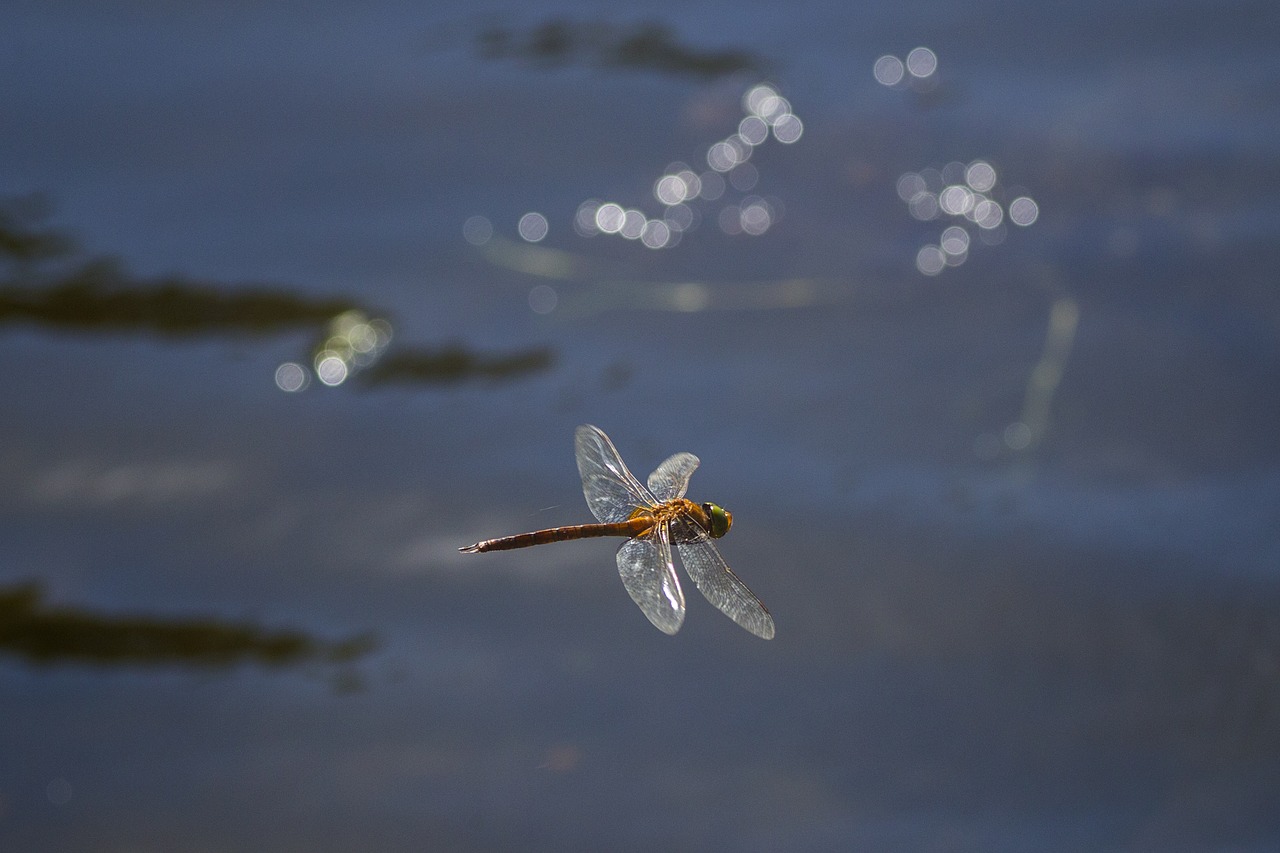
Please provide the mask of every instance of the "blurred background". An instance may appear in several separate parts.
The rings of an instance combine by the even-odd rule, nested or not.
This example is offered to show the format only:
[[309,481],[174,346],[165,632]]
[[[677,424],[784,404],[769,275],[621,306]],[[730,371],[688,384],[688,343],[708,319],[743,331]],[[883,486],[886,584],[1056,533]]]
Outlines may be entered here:
[[[601,3],[315,4],[75,2],[9,2],[0,31],[0,709],[0,849],[63,850],[1260,850],[1280,847],[1280,53],[1272,3]],[[578,423],[604,428],[640,478],[676,450],[702,457],[689,494],[735,513],[721,553],[775,614],[777,639],[754,639],[689,589],[689,619],[675,638],[656,632],[625,594],[606,540],[466,556],[457,547],[485,538],[589,520],[572,454]]]

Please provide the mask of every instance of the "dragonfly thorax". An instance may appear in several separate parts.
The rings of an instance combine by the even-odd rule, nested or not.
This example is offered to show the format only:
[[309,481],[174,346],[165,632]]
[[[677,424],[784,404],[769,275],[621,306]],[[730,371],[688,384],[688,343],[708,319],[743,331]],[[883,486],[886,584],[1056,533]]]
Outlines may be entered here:
[[698,504],[684,498],[676,498],[652,507],[637,508],[632,514],[630,518],[652,518],[655,523],[669,523],[683,518],[690,520],[713,538],[720,538],[728,531],[732,523],[732,514],[715,504],[709,503]]

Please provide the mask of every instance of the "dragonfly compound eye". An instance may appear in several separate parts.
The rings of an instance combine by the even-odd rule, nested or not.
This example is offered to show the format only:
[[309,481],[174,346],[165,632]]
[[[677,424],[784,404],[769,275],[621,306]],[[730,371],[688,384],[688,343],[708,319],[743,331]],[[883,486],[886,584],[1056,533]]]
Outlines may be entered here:
[[730,529],[732,522],[732,515],[721,507],[712,503],[703,503],[702,508],[710,520],[709,535],[714,538],[720,538]]

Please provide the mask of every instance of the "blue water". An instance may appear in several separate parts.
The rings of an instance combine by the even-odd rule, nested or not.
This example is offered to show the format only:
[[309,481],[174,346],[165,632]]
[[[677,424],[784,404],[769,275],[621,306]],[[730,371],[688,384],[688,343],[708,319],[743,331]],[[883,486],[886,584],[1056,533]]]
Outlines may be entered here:
[[[44,196],[48,226],[74,235],[80,256],[113,256],[133,282],[171,274],[233,294],[250,285],[352,301],[395,327],[388,355],[455,344],[484,355],[550,350],[551,366],[503,378],[345,384],[286,394],[272,379],[281,362],[307,362],[318,330],[300,326],[264,335],[212,324],[193,333],[6,320],[0,429],[0,592],[36,580],[48,614],[64,608],[114,626],[127,617],[301,631],[324,642],[372,632],[378,645],[351,661],[211,664],[198,655],[104,657],[102,642],[33,658],[0,617],[0,850],[1273,849],[1280,836],[1280,330],[1280,26],[1271,3],[1079,4],[519,4],[266,8],[220,4],[11,4],[0,39],[0,197]],[[684,630],[665,638],[628,601],[603,541],[469,557],[455,549],[481,538],[588,520],[571,452],[578,423],[602,426],[640,476],[678,449],[702,457],[690,492],[735,512],[723,555],[773,612],[779,634],[768,644],[743,633],[691,590]],[[737,129],[745,91],[766,79],[786,97],[805,128],[794,145],[771,139],[752,154],[758,185],[694,204],[701,224],[672,249],[572,230],[579,203],[609,200],[659,216],[652,185],[675,160],[704,173],[706,148]],[[604,62],[585,44],[567,58],[483,56],[482,35],[500,27],[521,45],[553,19],[618,40],[655,21],[689,57],[741,50],[760,66],[723,77]],[[990,246],[963,216],[916,220],[895,188],[902,174],[978,160],[997,168],[993,200],[1035,199],[1040,217]],[[937,73],[913,87],[878,84],[872,65],[921,45],[935,52]],[[926,276],[916,254],[958,223],[972,240],[963,262]],[[759,237],[720,230],[722,208],[763,197],[777,218]],[[520,239],[516,222],[530,210],[546,215],[551,233],[537,245]],[[462,235],[468,217],[485,216],[495,236],[477,247]]]

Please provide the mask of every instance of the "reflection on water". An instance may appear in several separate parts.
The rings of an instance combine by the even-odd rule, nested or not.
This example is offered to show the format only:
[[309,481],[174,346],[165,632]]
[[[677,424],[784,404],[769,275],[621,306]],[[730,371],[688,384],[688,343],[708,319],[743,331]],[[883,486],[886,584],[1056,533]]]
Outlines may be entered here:
[[[108,257],[80,258],[73,239],[38,225],[39,207],[28,200],[0,204],[0,322],[22,322],[57,328],[101,332],[150,333],[178,337],[217,334],[274,334],[322,326],[308,363],[284,362],[274,373],[278,388],[294,393],[308,388],[313,374],[324,386],[339,386],[358,373],[366,372],[368,384],[452,383],[470,379],[510,379],[547,369],[554,361],[548,348],[536,348],[496,354],[473,351],[458,343],[435,350],[402,350],[377,370],[370,370],[387,352],[394,331],[389,319],[372,317],[352,300],[330,297],[308,297],[279,287],[257,286],[230,290],[221,285],[174,276],[141,280],[130,275],[119,260]],[[528,270],[528,261],[516,266]]]
[[[959,267],[967,260],[974,237],[987,246],[1001,245],[1007,237],[1006,220],[1022,228],[1033,224],[1038,217],[1038,204],[1028,196],[1018,196],[1002,204],[1004,186],[997,187],[998,175],[995,167],[985,159],[976,159],[966,164],[958,161],[902,173],[896,181],[897,193],[915,220],[926,222],[949,216],[954,224],[945,225],[936,242],[922,245],[916,253],[915,264],[918,271],[927,276],[936,276],[948,267]],[[937,85],[938,56],[928,47],[917,47],[909,52],[904,61],[892,55],[881,56],[873,65],[873,77],[884,86],[921,93],[933,92]]]
[[210,617],[171,618],[137,615],[109,616],[78,608],[47,605],[40,585],[33,581],[0,588],[0,652],[15,655],[35,665],[70,663],[102,665],[151,665],[201,667],[224,667],[247,661],[273,666],[294,665],[308,662],[347,663],[370,652],[376,645],[374,638],[367,634],[329,643],[297,630],[267,630],[248,623],[225,621]]
[[486,354],[455,344],[433,349],[413,349],[401,350],[383,358],[365,372],[361,377],[370,385],[394,384],[453,383],[471,379],[492,380],[509,380],[548,370],[554,362],[553,352],[548,348],[534,348],[502,354]]
[[875,60],[872,73],[878,83],[890,87],[908,87],[916,91],[930,91],[937,85],[937,77],[938,59],[936,53],[928,47],[921,46],[911,50],[903,60],[889,53]]
[[1028,379],[1021,416],[1017,422],[1005,430],[1005,443],[1014,451],[1033,451],[1039,446],[1049,426],[1051,405],[1055,394],[1061,382],[1074,341],[1079,320],[1079,308],[1074,299],[1063,297],[1057,300],[1052,307],[1042,356]]
[[936,244],[928,244],[920,248],[916,257],[916,267],[923,274],[933,276],[950,267],[959,266],[967,260],[971,245],[970,228],[976,229],[976,236],[981,243],[991,246],[1001,245],[1007,237],[1006,207],[1009,221],[1020,227],[1031,226],[1038,219],[1039,207],[1031,197],[1019,196],[1002,205],[997,171],[991,163],[979,158],[967,164],[954,161],[939,168],[934,166],[903,173],[896,182],[897,195],[907,204],[910,215],[921,222],[932,221],[944,216],[959,224],[945,226]]
[[[655,217],[623,201],[589,198],[579,204],[572,220],[572,230],[580,237],[617,236],[654,250],[678,247],[685,234],[694,232],[704,220],[713,221],[725,235],[760,237],[779,221],[785,208],[779,198],[751,194],[761,179],[759,167],[749,162],[755,150],[771,139],[787,147],[801,140],[805,125],[793,111],[791,103],[771,84],[761,83],[748,88],[741,100],[744,115],[733,133],[709,145],[703,156],[708,169],[699,170],[682,161],[673,161],[653,182],[652,196],[663,208]],[[491,262],[536,275],[558,278],[571,277],[585,266],[568,253],[540,247],[541,251],[524,251],[520,245],[496,236],[492,222],[486,216],[474,215],[465,220],[462,230],[466,241],[482,249]],[[529,212],[520,217],[516,231],[526,243],[540,243],[550,234],[551,225],[543,213]],[[727,189],[739,195],[725,199]]]
[[272,334],[314,326],[353,307],[344,299],[306,297],[278,289],[258,287],[230,291],[216,285],[175,277],[151,281],[131,278],[116,261],[97,260],[79,267],[55,281],[40,287],[0,286],[0,322],[21,322],[86,331],[148,332],[172,336],[224,333]]
[[[0,38],[15,85],[2,87],[4,185],[54,188],[87,240],[129,260],[84,293],[54,296],[91,259],[18,212],[0,220],[1,339],[19,359],[7,370],[1,480],[0,661],[10,696],[0,734],[0,847],[7,849],[955,849],[1274,849],[1280,834],[1280,597],[1277,593],[1277,379],[1276,100],[1265,75],[1277,54],[1239,15],[1139,15],[1122,4],[1091,3],[974,17],[960,3],[923,12],[906,4],[670,5],[613,12],[531,5],[470,26],[446,61],[423,62],[417,44],[445,13],[424,5],[315,6],[306,23],[270,4],[181,5],[97,27],[62,4],[18,4]],[[617,422],[646,456],[700,435],[741,520],[738,544],[790,627],[783,645],[750,651],[708,619],[677,650],[659,645],[620,608],[605,543],[519,561],[508,578],[486,578],[449,561],[460,528],[574,522],[576,493],[559,460],[564,424]],[[292,648],[302,671],[343,672],[325,641],[376,628],[380,648],[353,665],[389,677],[357,702],[330,702],[287,670],[257,671]],[[257,328],[231,282],[241,275],[290,283],[293,319]],[[781,62],[712,83],[669,57],[740,46]],[[177,281],[167,303],[145,271],[172,269],[212,281]],[[185,298],[186,331],[147,326]],[[461,380],[495,383],[481,394],[417,392]],[[534,26],[555,16],[613,18],[593,36],[579,23]],[[213,629],[204,654],[182,657],[192,625]],[[639,40],[634,22],[656,12],[672,26]],[[224,362],[213,387],[189,381],[211,356]],[[495,384],[551,369],[552,351],[557,381]],[[492,21],[490,56],[476,59],[476,35]],[[914,266],[924,244],[938,277]]]
[[220,333],[272,334],[315,326],[356,306],[348,299],[307,297],[273,286],[242,287],[232,291],[218,284],[172,276],[156,279],[139,279],[129,274],[120,260],[105,256],[84,257],[70,237],[42,226],[31,204],[20,200],[0,205],[0,322],[20,322],[86,331],[145,332],[174,336]]
[[747,50],[700,50],[680,43],[671,28],[661,23],[647,22],[629,25],[618,25],[605,22],[574,22],[558,18],[547,21],[524,32],[501,26],[490,27],[480,34],[478,42],[481,56],[493,59],[517,59],[543,66],[582,64],[604,68],[623,68],[656,71],[661,73],[711,78],[743,72],[762,72],[765,64],[762,59]]
[[6,261],[20,268],[39,261],[68,256],[75,250],[75,243],[69,236],[37,226],[48,218],[50,206],[47,200],[39,196],[30,196],[23,198],[17,198],[0,205],[0,262]]
[[[312,364],[316,376],[324,385],[332,387],[341,384],[354,374],[375,364],[382,355],[391,341],[393,330],[389,321],[381,318],[371,318],[361,310],[349,310],[333,318],[313,351]],[[290,362],[280,366],[276,373],[277,386],[286,391],[300,391],[309,384],[309,375],[302,365]]]

